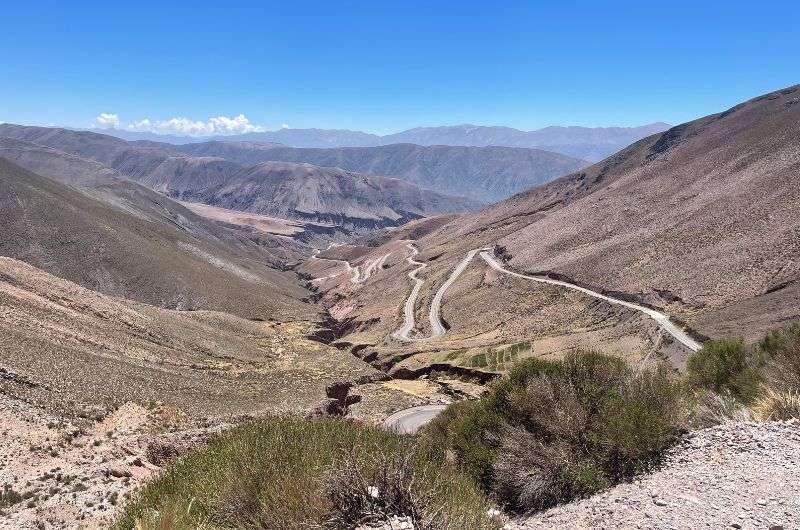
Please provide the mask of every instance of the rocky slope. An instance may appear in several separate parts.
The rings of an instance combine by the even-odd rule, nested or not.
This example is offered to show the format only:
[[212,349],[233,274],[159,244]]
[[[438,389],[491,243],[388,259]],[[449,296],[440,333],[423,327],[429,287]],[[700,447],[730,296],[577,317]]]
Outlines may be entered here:
[[400,178],[424,188],[451,195],[463,195],[484,203],[502,200],[517,192],[543,183],[586,166],[588,162],[563,155],[537,149],[498,147],[423,146],[410,144],[398,144],[375,147],[352,147],[323,149],[295,148],[250,142],[218,142],[185,144],[175,148],[190,155],[219,157],[245,164],[255,164],[267,161],[301,162],[330,167],[337,167],[356,172]]
[[[181,177],[187,173],[175,172],[178,176],[161,179],[157,176],[151,177],[148,184],[182,200],[204,203],[225,208],[284,218],[325,223],[357,229],[368,229],[402,224],[410,220],[428,215],[476,208],[478,203],[465,198],[452,197],[419,188],[402,180],[358,174],[336,168],[281,162],[267,162],[249,167],[215,180],[214,186],[207,182],[198,184],[194,178]],[[221,164],[228,162],[217,159]]]
[[515,529],[630,528],[665,529],[729,528],[738,529],[761,528],[775,530],[796,528],[800,517],[800,485],[796,479],[800,470],[800,429],[796,422],[752,423],[729,423],[691,433],[682,444],[669,453],[662,469],[628,484],[622,484],[591,498],[552,509],[511,525]]
[[[518,195],[476,213],[461,215],[416,237],[417,260],[428,264],[416,309],[418,328],[423,337],[427,333],[428,308],[435,292],[470,250],[494,245],[510,267],[528,273],[556,274],[591,288],[638,300],[682,321],[701,335],[713,337],[740,335],[755,340],[777,326],[800,318],[800,128],[800,87],[792,87],[751,100],[725,112],[679,126],[643,140],[596,165]],[[398,343],[390,338],[402,321],[402,303],[411,286],[407,274],[413,267],[393,255],[379,274],[357,288],[331,280],[320,282],[324,299],[347,325],[341,341],[356,345],[359,354],[388,366],[421,369],[441,362],[467,367],[490,356],[494,365],[504,366],[496,351],[522,342],[526,355],[559,355],[573,346],[624,354],[633,360],[663,356],[680,367],[688,354],[636,316],[551,287],[496,274],[480,260],[474,261],[443,297],[442,316],[451,329],[444,337],[422,342]],[[367,249],[354,265],[403,249],[400,240],[380,240],[381,246]]]
[[800,144],[800,87],[795,86],[748,101],[727,111],[684,124],[641,141],[599,164],[516,196],[473,215],[463,216],[424,240],[431,253],[462,252],[468,247],[497,243],[506,250],[510,266],[532,272],[552,271],[605,290],[625,292],[679,316],[706,335],[742,334],[755,338],[782,321],[797,318],[800,295]]
[[85,288],[14,259],[0,257],[0,317],[3,375],[0,379],[0,387],[10,395],[29,399],[50,410],[68,415],[80,413],[81,404],[95,406],[132,401],[143,404],[151,400],[168,402],[192,416],[233,415],[265,408],[264,392],[271,388],[270,406],[301,409],[319,398],[311,390],[322,391],[320,379],[337,380],[370,370],[351,356],[304,338],[312,324],[254,321],[215,311],[174,311],[107,295]]
[[[18,260],[0,257],[0,524],[0,528],[106,528],[132,492],[173,460],[226,426],[263,414],[305,414],[326,395],[326,387],[335,382],[373,376],[375,371],[346,352],[306,338],[316,327],[311,322],[258,322],[215,311],[174,311],[102,294],[50,274]],[[376,383],[359,385],[361,417],[378,418],[409,401],[400,392]]]
[[134,183],[112,179],[95,184],[86,192],[27,171],[0,157],[0,218],[5,219],[0,229],[0,255],[18,259],[95,290],[168,308],[222,310],[248,317],[283,320],[314,315],[317,311],[300,300],[307,296],[294,273],[278,270],[279,240],[222,227],[200,217],[173,201]]

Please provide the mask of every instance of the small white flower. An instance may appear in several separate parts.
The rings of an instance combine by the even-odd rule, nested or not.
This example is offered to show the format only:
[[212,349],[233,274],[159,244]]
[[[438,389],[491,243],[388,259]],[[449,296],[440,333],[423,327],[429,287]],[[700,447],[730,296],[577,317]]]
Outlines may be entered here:
[[367,489],[368,494],[373,498],[378,498],[379,496],[379,491],[377,487],[372,486],[368,486]]

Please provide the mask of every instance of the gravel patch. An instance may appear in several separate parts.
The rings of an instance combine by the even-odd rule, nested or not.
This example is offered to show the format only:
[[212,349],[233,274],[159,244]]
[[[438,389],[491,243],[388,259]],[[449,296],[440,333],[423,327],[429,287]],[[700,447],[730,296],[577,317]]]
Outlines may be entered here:
[[800,528],[800,423],[795,420],[787,422],[749,423],[729,423],[691,433],[676,447],[670,451],[663,467],[658,471],[633,482],[619,485],[605,492],[584,500],[557,507],[511,524],[506,527],[518,530],[565,528],[573,529],[584,528],[610,529],[615,528],[678,529],[718,528],[788,530]]

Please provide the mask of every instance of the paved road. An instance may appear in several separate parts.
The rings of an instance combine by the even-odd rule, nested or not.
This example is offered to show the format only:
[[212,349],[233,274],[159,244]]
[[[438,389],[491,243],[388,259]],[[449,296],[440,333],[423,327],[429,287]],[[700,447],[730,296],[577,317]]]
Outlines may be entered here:
[[413,434],[421,427],[429,422],[445,409],[447,405],[424,405],[406,409],[396,412],[384,420],[384,427],[402,434]]
[[679,342],[692,351],[698,351],[702,346],[669,319],[667,315],[653,309],[630,302],[610,297],[589,289],[566,282],[543,277],[521,274],[504,268],[488,250],[482,250],[480,255],[493,269],[509,275],[533,281],[555,285],[578,291],[613,304],[624,306],[646,314],[658,323],[660,327],[672,336]]

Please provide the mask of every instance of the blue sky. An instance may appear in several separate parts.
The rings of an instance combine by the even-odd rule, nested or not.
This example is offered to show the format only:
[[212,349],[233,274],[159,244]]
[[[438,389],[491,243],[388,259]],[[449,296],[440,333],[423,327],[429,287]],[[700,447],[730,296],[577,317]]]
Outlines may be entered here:
[[153,122],[181,116],[206,123],[209,117],[245,115],[252,125],[273,129],[285,124],[295,127],[348,128],[384,134],[420,125],[468,123],[507,125],[527,130],[549,125],[633,125],[656,121],[677,123],[724,109],[752,96],[800,82],[800,2],[568,2],[415,2],[352,2],[344,0],[319,2],[63,2],[9,0],[3,3],[3,30],[0,34],[0,122],[89,126],[100,113],[115,114],[122,126],[146,118]]

